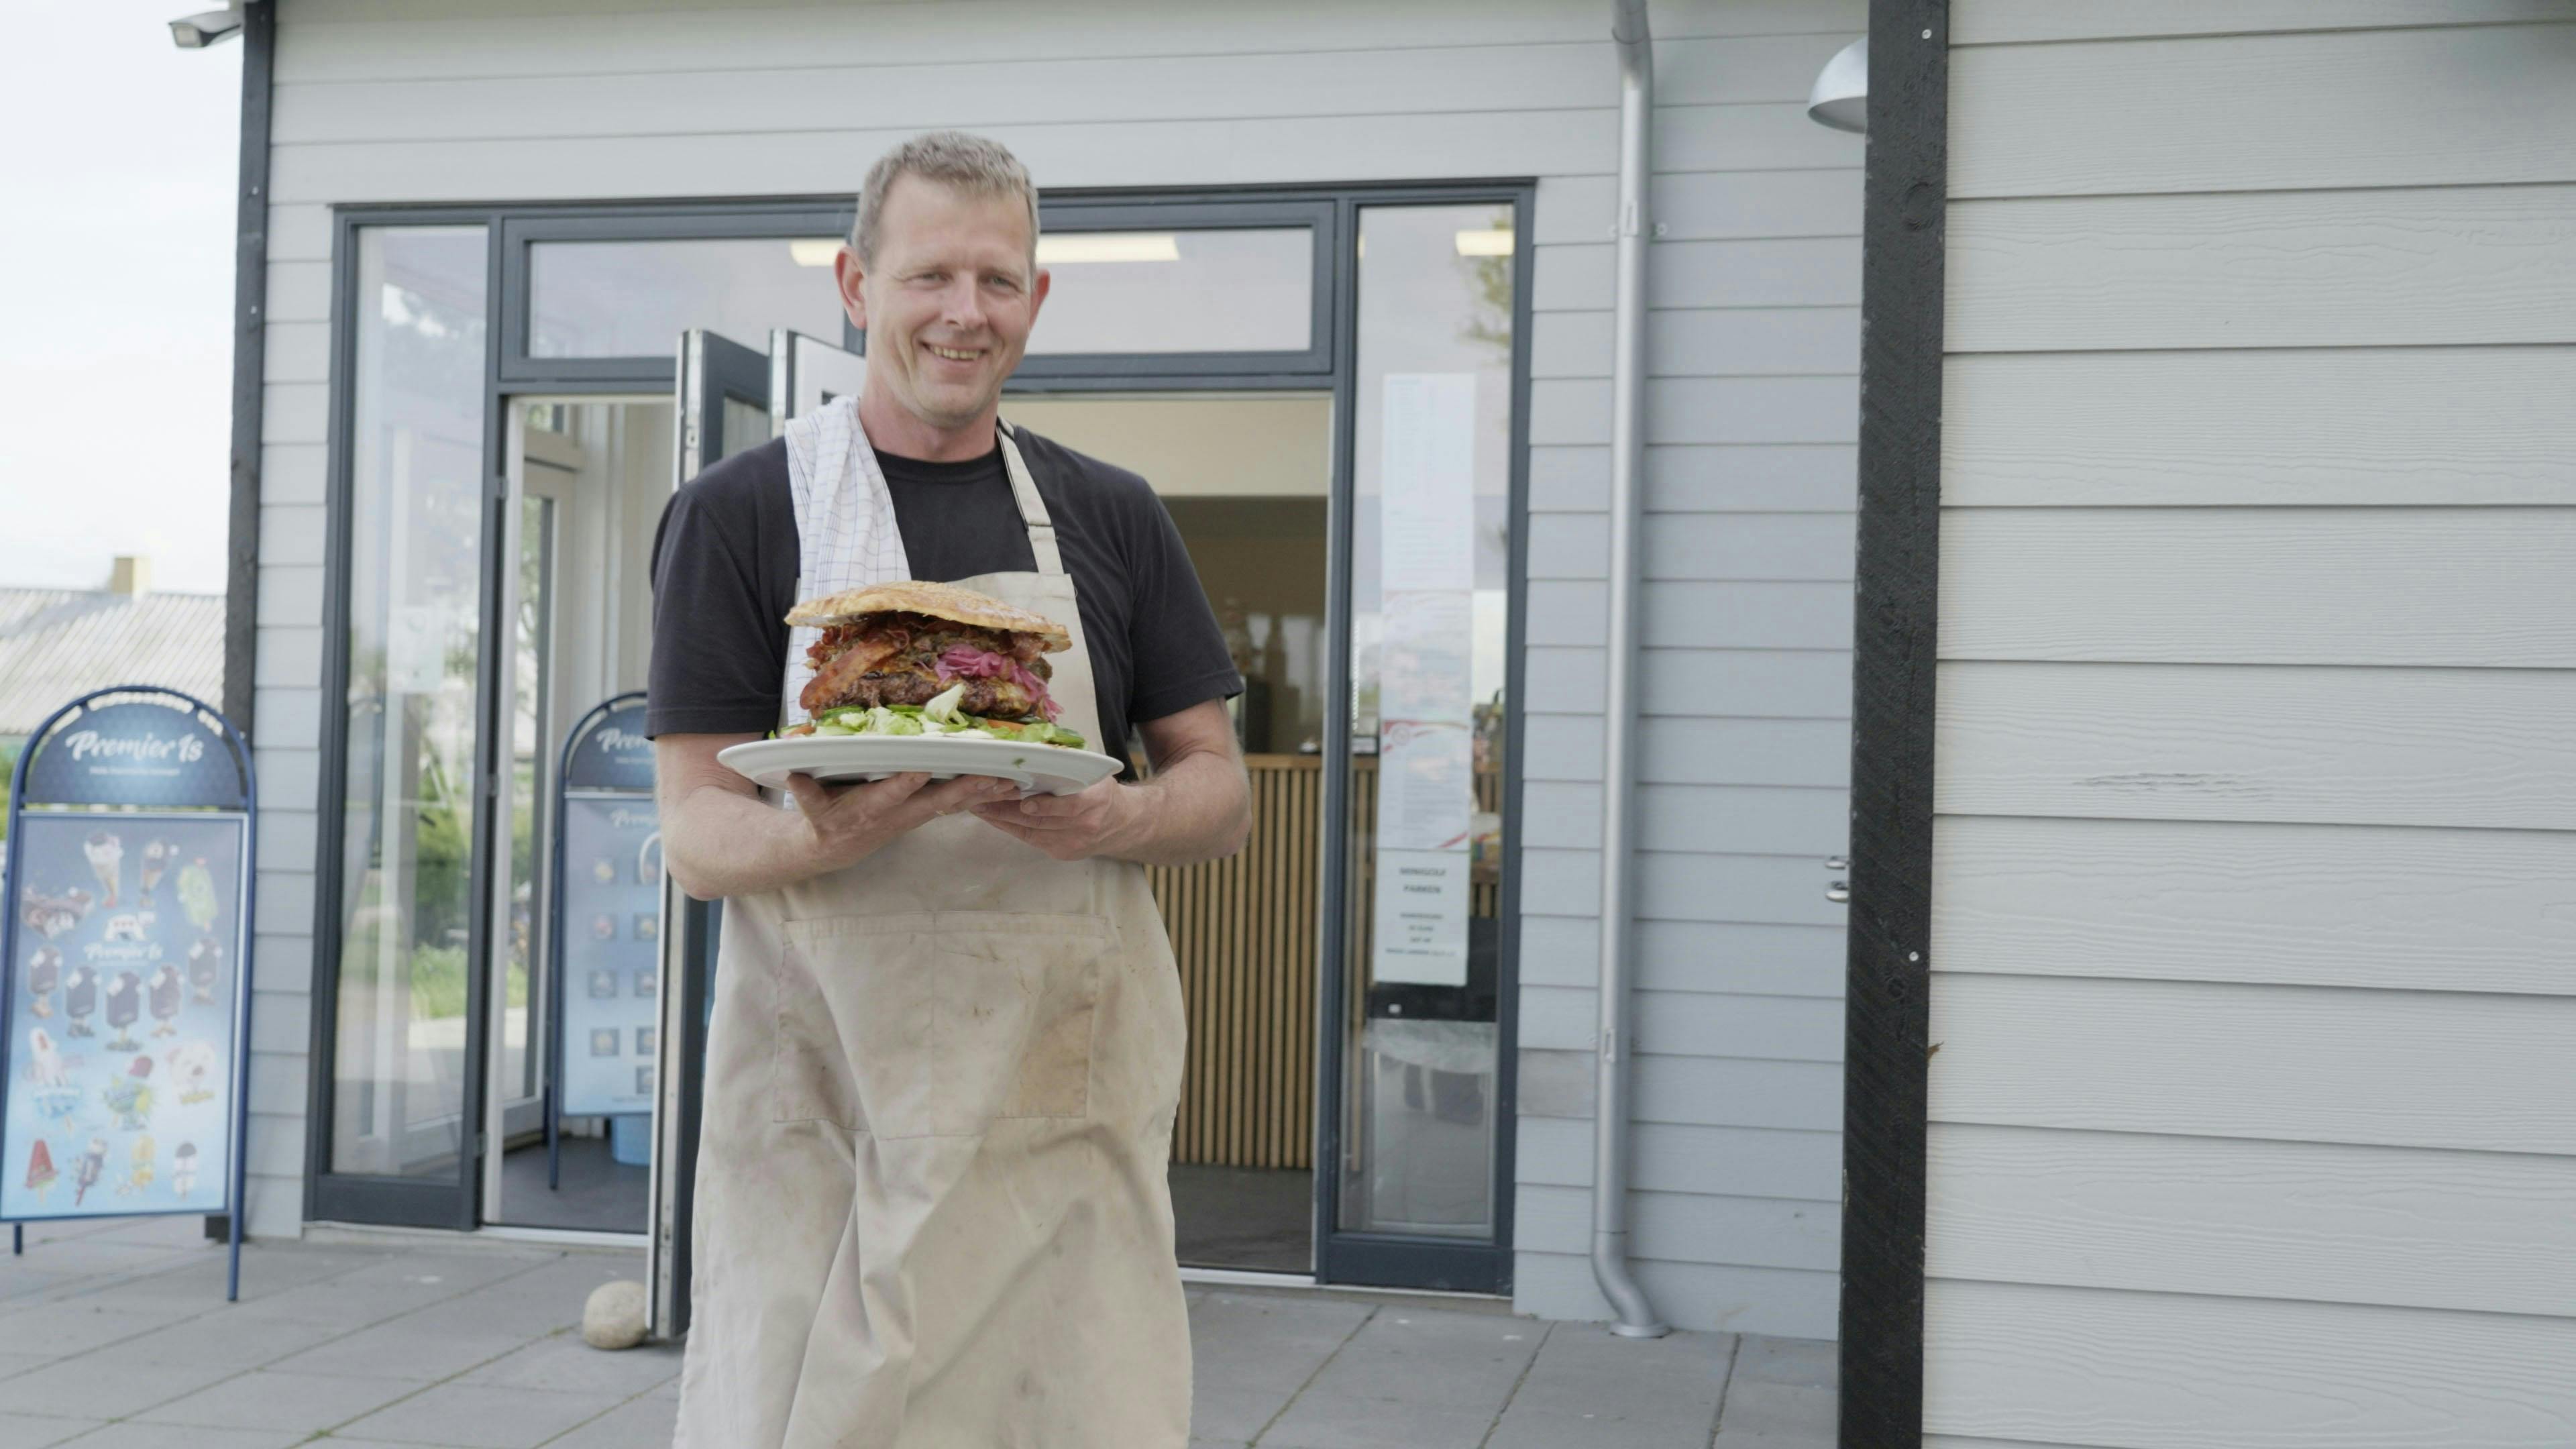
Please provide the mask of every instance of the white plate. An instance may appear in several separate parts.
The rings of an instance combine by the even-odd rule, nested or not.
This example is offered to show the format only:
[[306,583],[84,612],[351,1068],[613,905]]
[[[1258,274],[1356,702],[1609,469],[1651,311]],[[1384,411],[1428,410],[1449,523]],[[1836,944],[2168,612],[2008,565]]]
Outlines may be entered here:
[[783,789],[790,773],[802,773],[827,782],[874,780],[901,773],[924,772],[939,780],[968,775],[1006,779],[1029,791],[1057,795],[1074,793],[1116,773],[1120,763],[1112,757],[1084,750],[1006,740],[919,735],[815,735],[747,742],[721,750],[718,760],[766,788]]

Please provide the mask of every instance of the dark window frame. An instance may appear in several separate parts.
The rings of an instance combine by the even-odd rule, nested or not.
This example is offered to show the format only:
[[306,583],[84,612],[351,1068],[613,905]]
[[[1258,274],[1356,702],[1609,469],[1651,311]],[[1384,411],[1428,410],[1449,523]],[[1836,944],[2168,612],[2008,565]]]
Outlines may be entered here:
[[[1130,231],[1176,224],[1316,227],[1315,321],[1308,353],[1064,355],[1025,362],[1006,393],[1328,391],[1332,394],[1334,479],[1329,504],[1323,879],[1318,994],[1314,1273],[1321,1282],[1506,1294],[1513,1283],[1527,607],[1528,485],[1536,185],[1531,178],[1474,178],[1410,183],[1051,192],[1042,204],[1049,229]],[[1346,1053],[1350,608],[1355,426],[1358,211],[1366,206],[1507,205],[1515,220],[1514,269],[1505,811],[1508,822],[1499,893],[1495,1236],[1488,1242],[1337,1231]],[[553,393],[668,395],[676,384],[676,358],[616,359],[531,358],[526,355],[527,247],[532,241],[814,236],[817,218],[845,232],[852,209],[845,196],[569,203],[343,204],[334,206],[323,697],[346,698],[348,660],[356,231],[371,226],[485,225],[488,250],[482,616],[487,638],[499,625],[500,573],[491,566],[508,498],[505,409],[512,397]],[[470,1161],[451,1182],[330,1172],[348,732],[345,709],[326,709],[320,746],[306,1218],[470,1229],[480,1226],[488,972],[470,971],[464,1131]],[[488,799],[501,770],[495,708],[500,650],[480,664],[475,800]],[[491,813],[478,807],[472,835],[470,960],[488,956]],[[864,343],[845,323],[843,346]]]

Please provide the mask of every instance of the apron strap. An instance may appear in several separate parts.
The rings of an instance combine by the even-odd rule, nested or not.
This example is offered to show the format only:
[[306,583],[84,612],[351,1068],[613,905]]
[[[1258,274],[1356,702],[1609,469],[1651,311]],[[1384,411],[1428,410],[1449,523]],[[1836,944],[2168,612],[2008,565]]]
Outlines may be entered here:
[[1017,506],[1028,532],[1037,573],[1046,576],[1061,576],[1064,571],[1054,526],[1015,440],[1016,430],[1005,420],[996,420],[1007,472]]

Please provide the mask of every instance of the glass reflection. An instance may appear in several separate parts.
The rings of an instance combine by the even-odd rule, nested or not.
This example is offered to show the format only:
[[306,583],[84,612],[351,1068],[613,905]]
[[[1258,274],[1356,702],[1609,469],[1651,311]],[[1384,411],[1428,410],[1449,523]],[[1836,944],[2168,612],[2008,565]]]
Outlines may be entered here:
[[1311,346],[1314,246],[1312,229],[1297,227],[1163,232],[1066,232],[1041,237],[1037,258],[1053,278],[1027,351],[1033,356],[1095,353],[1298,352]]
[[670,357],[684,329],[699,326],[737,338],[760,339],[778,327],[836,341],[842,336],[843,318],[831,269],[839,240],[772,238],[531,243],[527,355],[554,358]]
[[1361,212],[1352,600],[1353,770],[1346,967],[1349,1031],[1341,1230],[1490,1240],[1495,1230],[1497,988],[1507,649],[1514,225],[1508,206],[1368,207]]
[[368,228],[358,234],[351,471],[347,759],[330,1170],[343,1173],[448,1176],[458,1171],[465,1060],[471,854],[484,507],[485,230],[474,227]]

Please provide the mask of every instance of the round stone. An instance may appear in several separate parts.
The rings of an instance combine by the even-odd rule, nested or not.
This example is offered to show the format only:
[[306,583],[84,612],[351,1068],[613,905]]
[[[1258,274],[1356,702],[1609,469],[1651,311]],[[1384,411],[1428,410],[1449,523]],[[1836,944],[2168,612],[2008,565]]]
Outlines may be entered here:
[[583,1314],[582,1337],[590,1346],[607,1350],[621,1350],[635,1347],[646,1339],[646,1288],[639,1281],[621,1280],[602,1285],[590,1295]]

